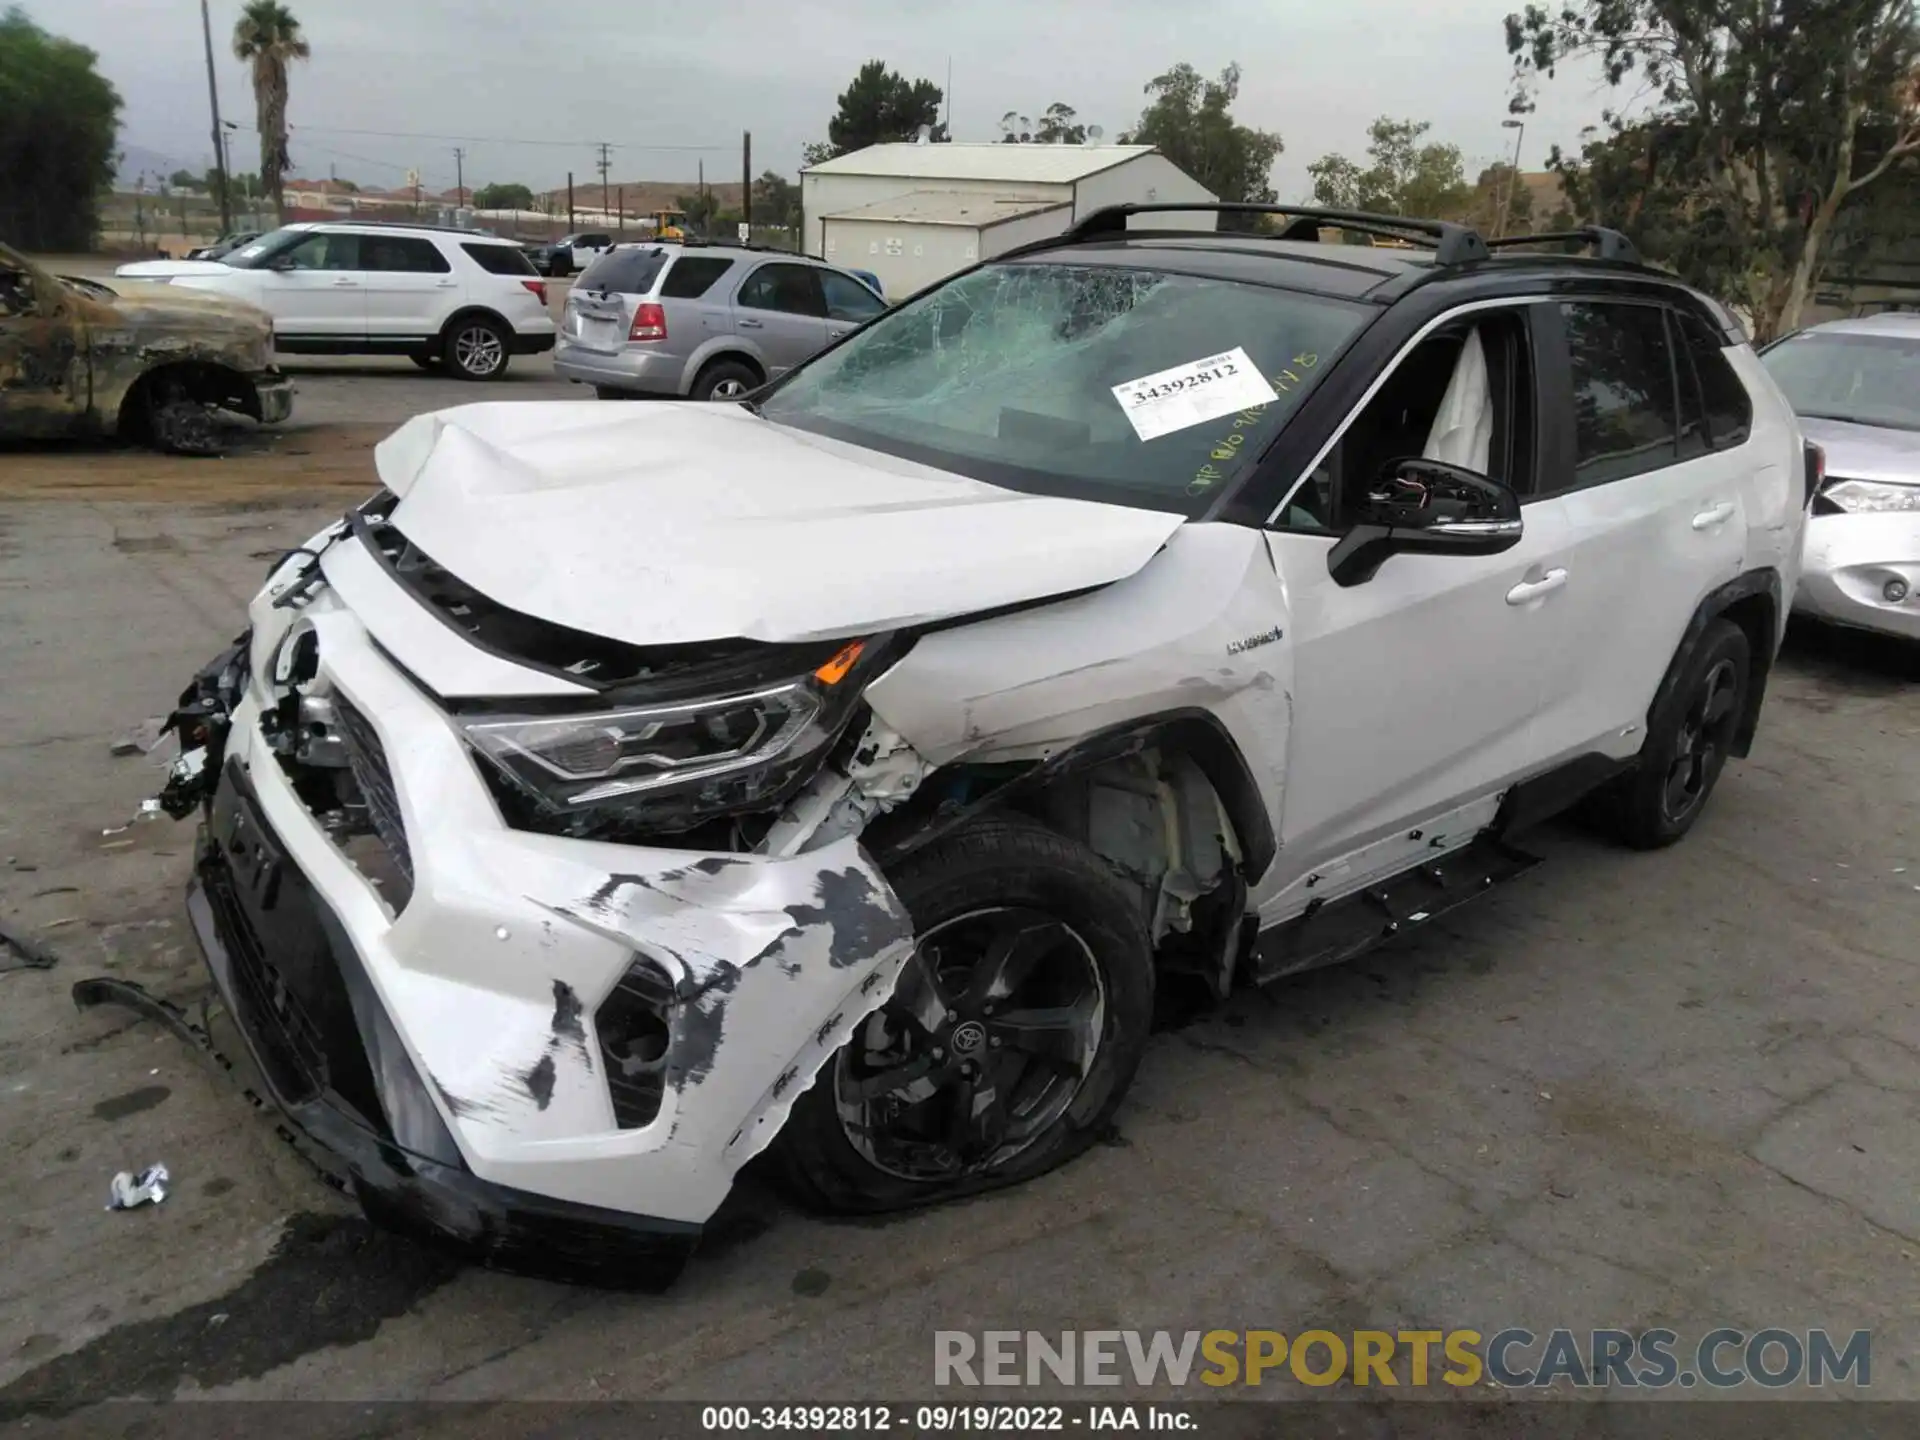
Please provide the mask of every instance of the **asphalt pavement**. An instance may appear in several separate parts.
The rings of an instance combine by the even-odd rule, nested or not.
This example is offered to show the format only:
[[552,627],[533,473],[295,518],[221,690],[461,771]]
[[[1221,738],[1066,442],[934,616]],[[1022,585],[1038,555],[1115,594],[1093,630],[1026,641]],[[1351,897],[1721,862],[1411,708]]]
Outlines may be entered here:
[[[1730,766],[1699,829],[1675,850],[1632,854],[1559,824],[1535,837],[1546,864],[1361,963],[1285,983],[1157,1036],[1108,1144],[1022,1189],[873,1224],[827,1223],[753,1186],[735,1200],[677,1288],[660,1298],[573,1289],[466,1268],[376,1231],[302,1167],[262,1113],[155,1024],[109,1010],[75,1012],[73,982],[106,973],[191,1003],[205,981],[181,912],[192,827],[133,818],[162,780],[159,757],[109,753],[115,738],[168,708],[193,670],[232,638],[268,558],[337,513],[337,504],[72,502],[0,503],[0,913],[59,954],[57,969],[0,974],[0,1402],[144,1395],[358,1399],[971,1399],[933,1389],[934,1330],[1505,1328],[1871,1329],[1873,1396],[1920,1400],[1920,952],[1920,715],[1911,653],[1821,630],[1797,632],[1777,673],[1753,758]],[[302,364],[305,414],[387,418],[477,393],[549,394],[535,362],[490,391],[374,363]],[[159,1161],[174,1175],[164,1205],[121,1214],[104,1209],[111,1175]]]

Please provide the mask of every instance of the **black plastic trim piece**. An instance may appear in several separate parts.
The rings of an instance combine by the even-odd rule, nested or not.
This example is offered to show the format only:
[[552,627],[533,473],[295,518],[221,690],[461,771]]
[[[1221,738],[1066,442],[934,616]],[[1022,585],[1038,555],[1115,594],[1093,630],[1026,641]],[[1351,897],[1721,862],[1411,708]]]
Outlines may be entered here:
[[1781,578],[1773,569],[1756,569],[1742,574],[1704,597],[1691,617],[1648,710],[1649,723],[1695,653],[1710,622],[1742,602],[1761,596],[1768,602],[1768,623],[1771,633],[1764,644],[1754,647],[1750,656],[1750,674],[1745,710],[1732,740],[1731,753],[1738,758],[1748,756],[1755,733],[1767,683],[1780,640],[1783,598]]
[[1572,807],[1588,794],[1632,767],[1632,760],[1623,760],[1595,752],[1577,756],[1546,772],[1511,786],[1491,827],[1491,833],[1503,839],[1513,838]]

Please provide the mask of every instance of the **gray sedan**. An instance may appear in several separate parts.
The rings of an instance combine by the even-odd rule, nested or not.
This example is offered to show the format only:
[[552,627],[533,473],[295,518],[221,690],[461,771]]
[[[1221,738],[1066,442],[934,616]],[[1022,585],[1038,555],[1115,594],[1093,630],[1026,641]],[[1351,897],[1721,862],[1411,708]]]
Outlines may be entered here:
[[1847,625],[1920,640],[1920,314],[1893,314],[1815,325],[1764,350],[1762,359],[1799,414],[1805,434],[1826,451],[1826,478],[1813,504],[1794,610]]

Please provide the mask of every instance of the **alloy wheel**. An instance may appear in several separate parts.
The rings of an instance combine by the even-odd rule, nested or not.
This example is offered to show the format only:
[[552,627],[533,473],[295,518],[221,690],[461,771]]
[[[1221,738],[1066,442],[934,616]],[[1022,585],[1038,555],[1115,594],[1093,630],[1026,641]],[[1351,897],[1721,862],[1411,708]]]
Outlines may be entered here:
[[491,376],[505,363],[505,346],[500,337],[488,327],[476,325],[463,329],[456,335],[453,348],[456,363],[467,373],[478,377]]
[[735,400],[747,394],[747,387],[743,382],[733,379],[722,379],[715,384],[709,397],[716,400]]
[[949,1182],[1005,1164],[1040,1141],[1073,1104],[1099,1056],[1104,1036],[1106,997],[1101,973],[1086,940],[1068,923],[1042,911],[1019,906],[971,911],[934,927],[920,937],[889,1001],[857,1029],[834,1063],[834,1096],[840,1123],[849,1142],[871,1165],[898,1178],[929,1183]]
[[1698,686],[1681,722],[1672,760],[1661,791],[1661,808],[1669,821],[1684,820],[1703,800],[1718,767],[1729,752],[1736,714],[1739,679],[1733,659],[1723,659],[1710,668]]

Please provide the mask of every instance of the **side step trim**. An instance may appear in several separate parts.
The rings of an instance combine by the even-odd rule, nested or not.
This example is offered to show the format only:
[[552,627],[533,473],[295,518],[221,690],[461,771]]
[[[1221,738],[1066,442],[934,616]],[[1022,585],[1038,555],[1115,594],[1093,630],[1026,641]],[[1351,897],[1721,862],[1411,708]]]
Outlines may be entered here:
[[1423,863],[1332,902],[1316,901],[1295,918],[1269,928],[1256,937],[1248,973],[1256,985],[1353,959],[1388,940],[1431,921],[1540,863],[1540,858],[1487,833],[1437,861]]

